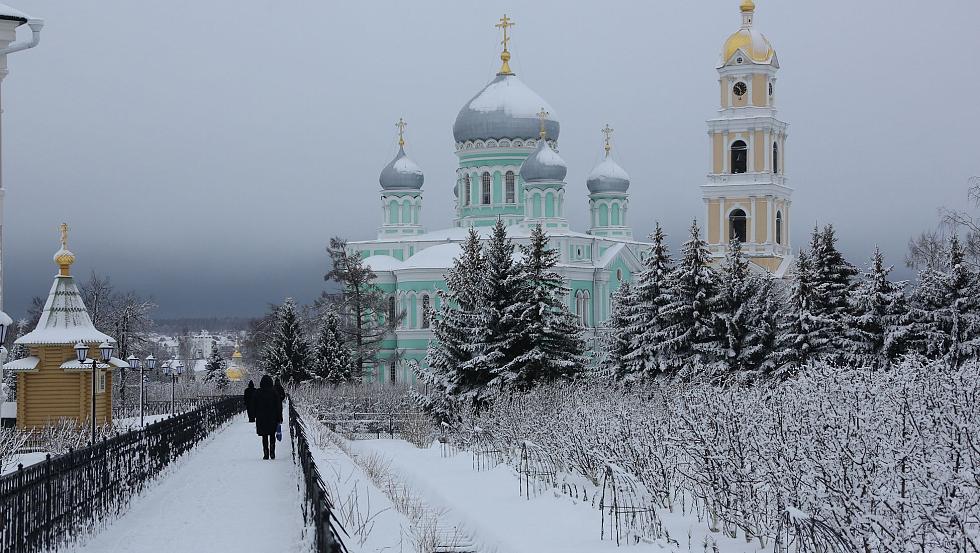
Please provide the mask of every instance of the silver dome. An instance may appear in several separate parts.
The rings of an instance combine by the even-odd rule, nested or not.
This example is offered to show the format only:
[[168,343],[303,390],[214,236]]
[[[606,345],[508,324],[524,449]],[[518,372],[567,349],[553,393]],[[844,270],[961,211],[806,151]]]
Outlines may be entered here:
[[537,139],[540,131],[540,120],[537,114],[543,109],[551,114],[545,120],[545,130],[550,140],[558,140],[560,128],[555,112],[549,104],[514,75],[499,75],[475,96],[460,110],[453,127],[455,142],[495,139]]
[[420,190],[424,181],[424,176],[422,171],[419,166],[406,155],[403,145],[401,146],[396,156],[381,172],[379,182],[383,190]]
[[546,140],[539,140],[537,149],[525,159],[520,170],[520,176],[525,182],[548,181],[563,181],[567,172],[567,166],[565,162],[550,146]]
[[630,183],[630,177],[615,160],[607,153],[604,159],[598,164],[593,169],[587,178],[587,186],[590,193],[604,193],[609,192],[620,193],[624,193],[628,191]]

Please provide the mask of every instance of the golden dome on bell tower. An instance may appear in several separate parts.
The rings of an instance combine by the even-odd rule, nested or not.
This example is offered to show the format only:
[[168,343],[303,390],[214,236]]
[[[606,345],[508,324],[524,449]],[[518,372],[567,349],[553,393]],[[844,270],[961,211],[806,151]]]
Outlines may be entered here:
[[742,26],[726,40],[722,52],[722,64],[726,64],[739,49],[755,63],[767,63],[775,56],[775,52],[771,45],[764,35],[753,28],[755,5],[752,0],[743,0],[740,6],[742,17]]

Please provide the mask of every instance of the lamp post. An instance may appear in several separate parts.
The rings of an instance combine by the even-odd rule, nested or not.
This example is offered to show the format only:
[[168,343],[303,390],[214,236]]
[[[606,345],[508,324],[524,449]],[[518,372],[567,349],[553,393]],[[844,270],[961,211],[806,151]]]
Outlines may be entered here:
[[[96,407],[97,385],[97,365],[99,360],[92,359],[92,391],[91,414],[91,443],[95,445],[96,427]],[[99,352],[100,360],[107,363],[111,358],[114,347],[110,342],[104,342],[99,345]],[[78,342],[74,347],[78,362],[83,365],[86,360],[89,347],[82,342]]]
[[[144,363],[140,363],[139,359],[133,355],[129,358],[131,366],[140,370],[140,423],[141,429],[144,425],[144,401],[145,395],[144,391],[145,381],[145,370],[148,369],[151,371],[155,370],[156,361],[155,357],[151,354],[146,358]],[[133,363],[135,360],[135,366]]]
[[168,365],[164,370],[165,374],[171,375],[172,381],[171,411],[172,416],[175,412],[175,388],[177,379],[184,369],[183,364],[178,359],[172,359]]
[[[4,312],[0,310],[0,379],[2,379],[3,373],[2,365],[6,363],[8,353],[5,344],[6,335],[8,330],[13,323],[12,319]],[[6,401],[7,397],[4,393],[4,397],[0,401]]]

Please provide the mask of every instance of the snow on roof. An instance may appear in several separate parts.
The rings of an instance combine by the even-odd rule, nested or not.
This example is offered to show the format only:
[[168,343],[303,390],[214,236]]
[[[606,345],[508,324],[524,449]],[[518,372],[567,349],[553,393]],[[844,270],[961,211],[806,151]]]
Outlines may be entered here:
[[407,269],[435,268],[440,269],[449,268],[452,264],[453,260],[460,256],[462,252],[461,244],[457,241],[452,243],[442,244],[427,248],[417,253],[404,262],[402,268]]
[[383,255],[375,255],[367,257],[362,262],[376,272],[391,271],[397,270],[403,266],[403,262],[391,256]]
[[3,365],[3,370],[26,371],[34,370],[41,360],[38,357],[34,356],[27,357],[11,361]]
[[16,344],[36,345],[88,343],[115,342],[113,338],[97,330],[94,326],[89,316],[73,277],[59,274],[55,278],[38,324],[33,331],[16,340]]
[[626,246],[622,242],[607,249],[600,258],[597,263],[597,267],[607,267]]
[[16,418],[17,406],[17,401],[4,401],[0,406],[0,418],[12,419]]
[[28,15],[5,4],[0,4],[0,19],[15,20],[21,20],[26,23],[30,18]]
[[[72,359],[63,363],[59,368],[66,370],[92,370],[93,359],[87,358],[82,362],[81,363],[76,359]],[[100,362],[96,363],[99,369],[116,368],[131,368],[127,361],[115,357],[111,357],[108,363]]]
[[[389,243],[393,241],[402,242],[464,242],[469,232],[469,227],[451,227],[432,231],[420,235],[400,236],[394,240],[375,240],[353,241],[349,243],[353,245],[365,245],[383,243]],[[565,229],[547,229],[546,232],[549,237],[569,237],[589,239],[594,239],[598,237],[589,234]],[[530,237],[530,229],[520,225],[507,226],[507,236],[512,239],[525,239]],[[492,233],[492,227],[477,227],[476,229],[481,239],[489,239]],[[607,237],[602,237],[602,240],[612,242],[627,242],[633,243],[637,241]]]

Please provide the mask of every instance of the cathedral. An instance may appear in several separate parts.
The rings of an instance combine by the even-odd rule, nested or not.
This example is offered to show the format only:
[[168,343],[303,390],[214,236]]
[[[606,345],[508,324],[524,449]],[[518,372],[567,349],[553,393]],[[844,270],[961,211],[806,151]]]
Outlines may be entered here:
[[[500,71],[458,113],[453,128],[458,165],[454,187],[455,209],[452,228],[429,231],[421,224],[424,172],[406,153],[405,121],[398,121],[399,150],[379,175],[382,218],[377,239],[349,243],[376,273],[378,285],[389,295],[389,312],[406,314],[395,334],[383,344],[378,368],[364,380],[385,383],[414,381],[414,367],[424,364],[434,314],[441,307],[437,291],[445,288],[444,274],[458,255],[469,228],[476,228],[485,240],[498,217],[508,225],[508,235],[517,243],[527,243],[531,228],[540,224],[561,256],[558,269],[570,291],[567,301],[591,340],[597,337],[610,313],[612,294],[642,268],[642,258],[649,245],[632,237],[629,204],[630,175],[614,160],[610,126],[603,127],[605,155],[586,178],[591,223],[584,233],[570,228],[565,212],[567,162],[557,153],[561,126],[555,110],[510,70],[509,30],[513,23],[506,15],[496,25],[503,33]],[[702,187],[706,238],[715,261],[721,263],[730,239],[738,237],[754,269],[782,276],[792,264],[789,225],[792,190],[784,177],[786,124],[775,117],[777,57],[769,41],[753,27],[755,7],[751,0],[741,3],[741,27],[724,42],[719,66],[720,106],[717,117],[707,121],[711,147],[711,171]]]

